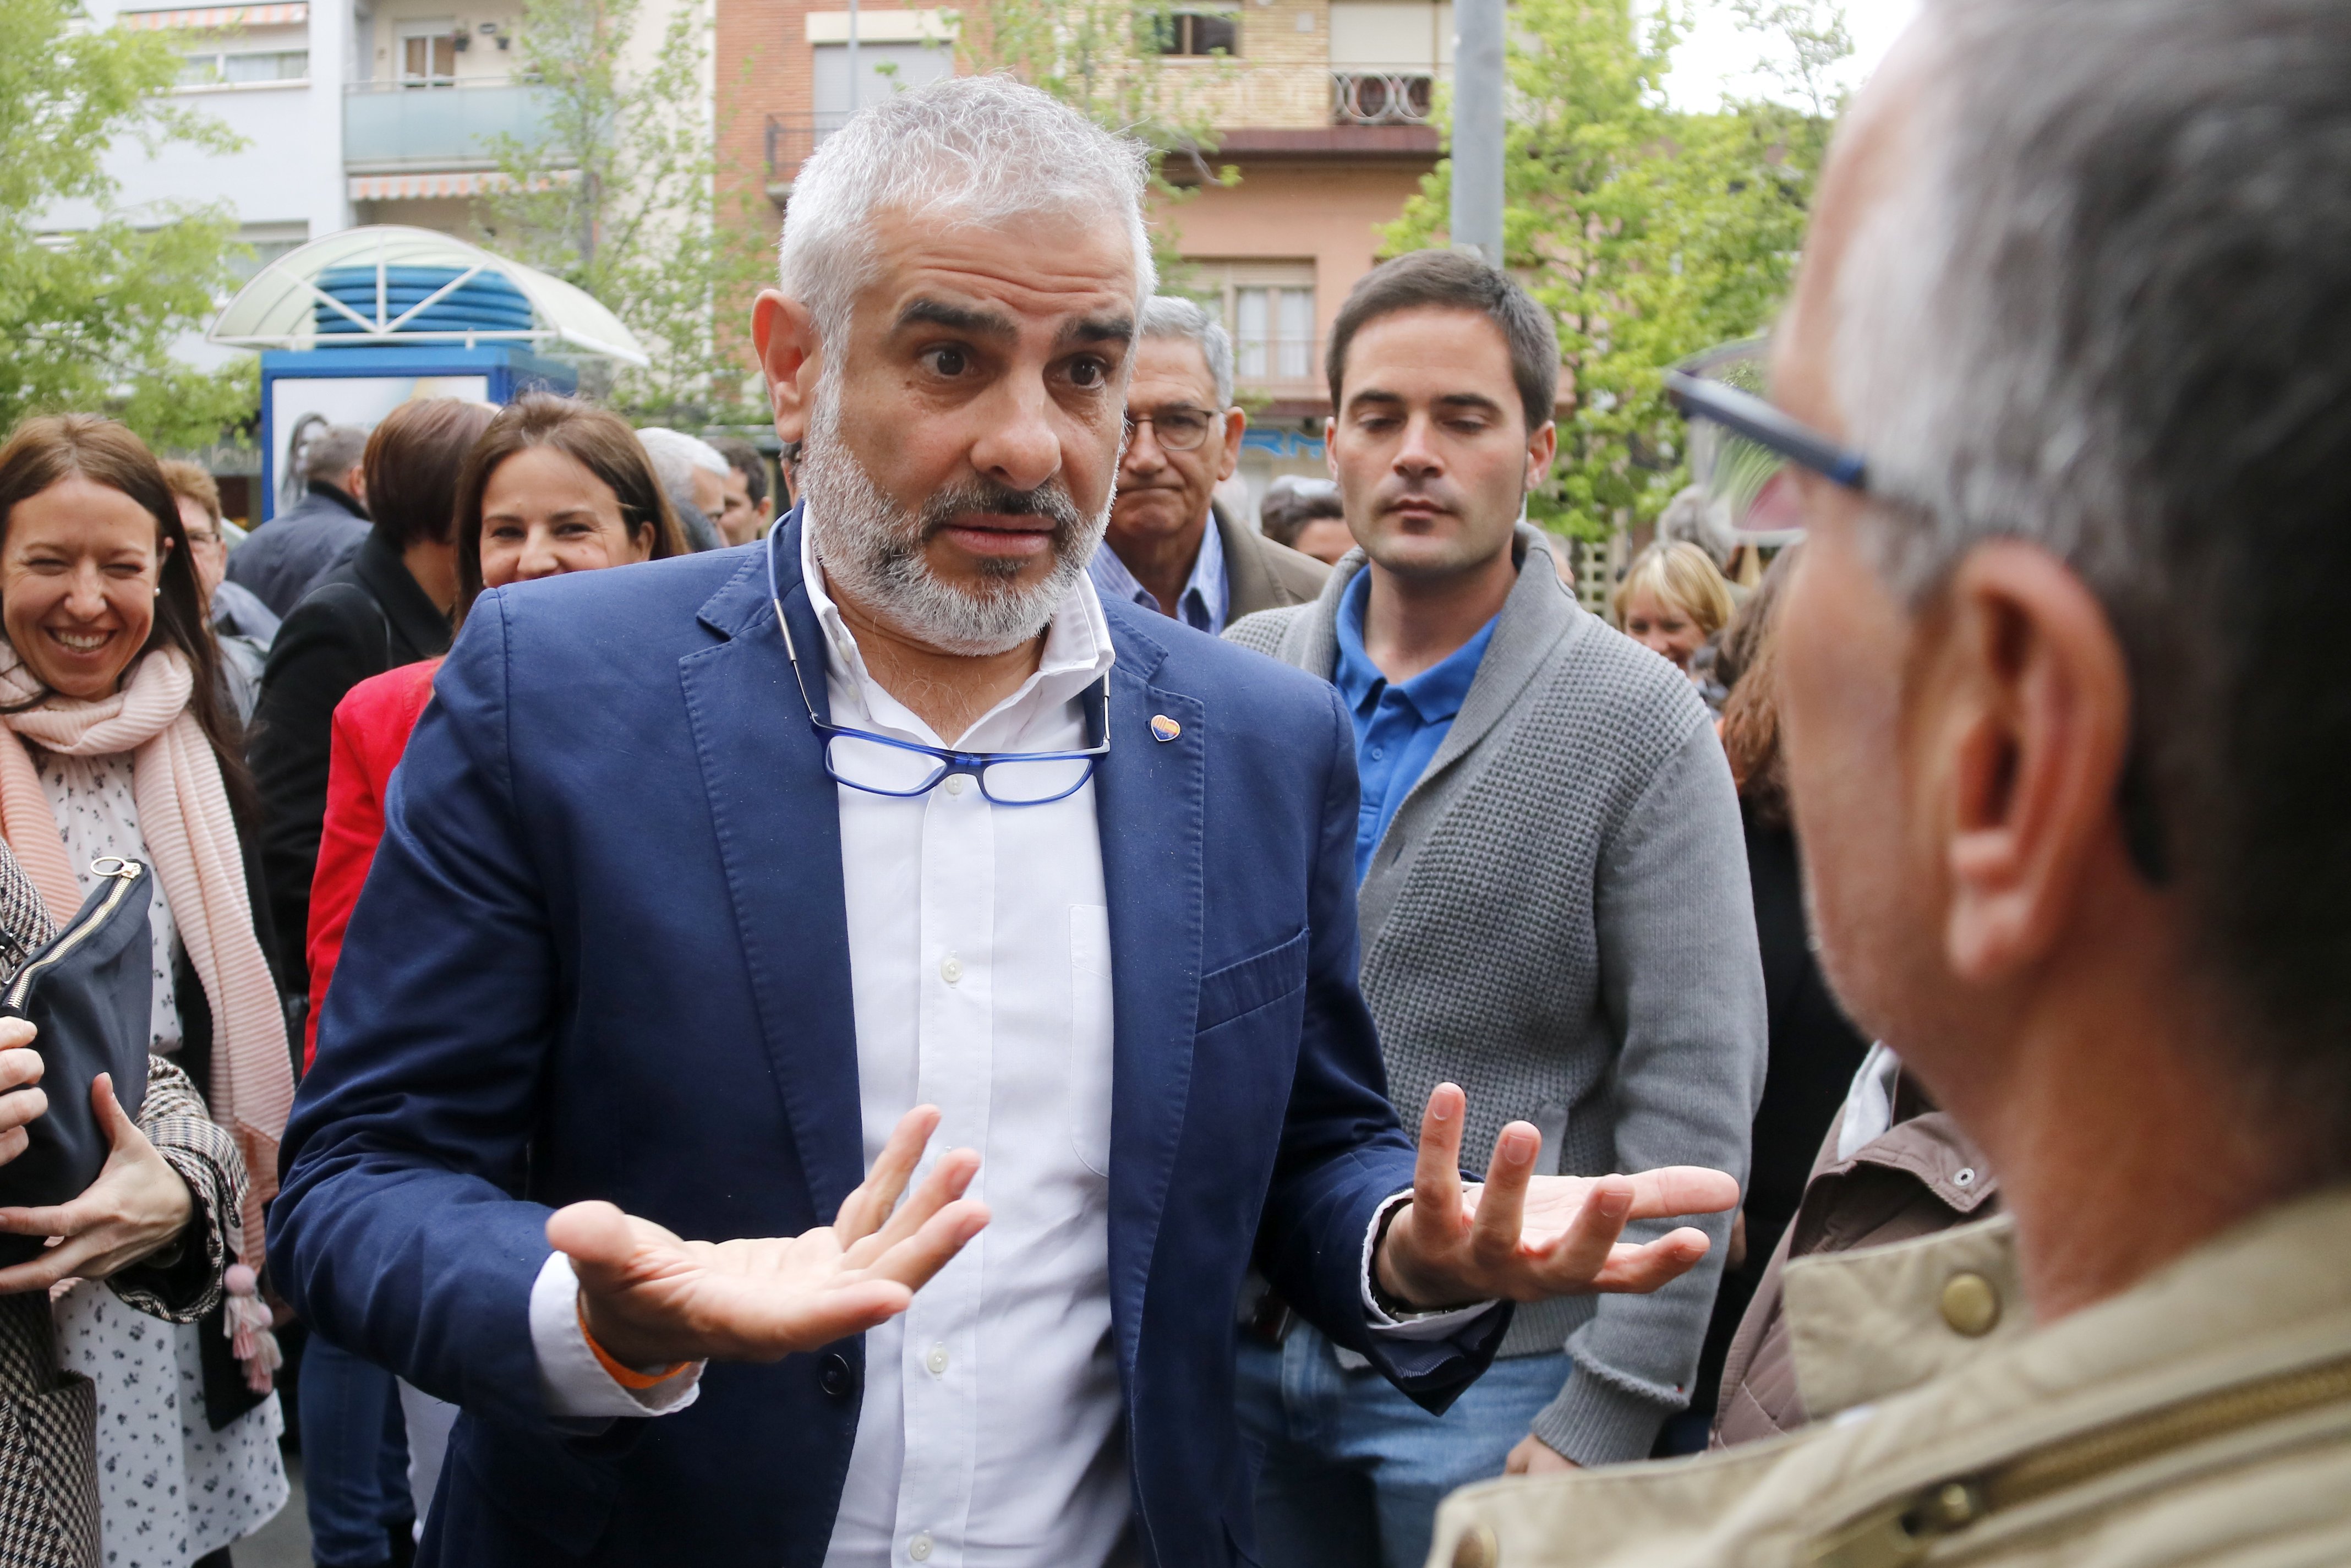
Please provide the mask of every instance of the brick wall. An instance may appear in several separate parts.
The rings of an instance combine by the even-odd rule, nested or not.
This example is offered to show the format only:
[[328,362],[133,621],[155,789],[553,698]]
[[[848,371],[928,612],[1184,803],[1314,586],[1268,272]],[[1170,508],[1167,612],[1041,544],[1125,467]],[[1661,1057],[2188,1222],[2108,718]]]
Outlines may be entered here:
[[1163,80],[1175,101],[1207,110],[1211,123],[1219,128],[1303,129],[1329,124],[1329,0],[1246,0],[1239,9],[1240,57],[1220,69],[1211,62],[1171,58],[1165,63]]

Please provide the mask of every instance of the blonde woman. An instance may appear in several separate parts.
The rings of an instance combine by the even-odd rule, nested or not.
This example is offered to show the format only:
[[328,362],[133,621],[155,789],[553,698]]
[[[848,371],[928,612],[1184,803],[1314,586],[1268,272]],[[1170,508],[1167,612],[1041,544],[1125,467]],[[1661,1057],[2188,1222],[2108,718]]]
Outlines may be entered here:
[[1692,658],[1729,620],[1735,608],[1729,586],[1704,550],[1686,541],[1652,545],[1636,557],[1614,591],[1613,607],[1623,631],[1687,674],[1692,673]]

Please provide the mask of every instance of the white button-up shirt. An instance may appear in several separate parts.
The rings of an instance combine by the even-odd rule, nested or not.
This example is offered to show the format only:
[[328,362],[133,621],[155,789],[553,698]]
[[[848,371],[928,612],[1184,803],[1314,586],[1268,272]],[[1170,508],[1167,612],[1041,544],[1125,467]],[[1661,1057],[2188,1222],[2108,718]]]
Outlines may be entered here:
[[[1093,785],[1049,806],[996,807],[964,776],[912,800],[837,789],[863,1139],[868,1169],[903,1114],[926,1102],[944,1113],[931,1152],[974,1147],[982,1159],[971,1193],[989,1205],[991,1223],[893,1320],[865,1334],[866,1375],[852,1455],[826,1561],[829,1568],[925,1563],[934,1568],[1097,1567],[1136,1561],[1108,1280],[1108,1219],[1113,998],[1107,906]],[[1072,750],[1085,746],[1083,694],[1111,668],[1113,649],[1096,592],[1082,575],[1052,615],[1038,671],[957,739],[943,739],[873,680],[826,589],[803,530],[802,577],[823,638],[831,722],[908,740],[975,751]],[[580,1332],[569,1260],[554,1253],[536,1281],[530,1319],[549,1410],[559,1416],[597,1418],[669,1413],[693,1402],[699,1366],[644,1392],[625,1390],[599,1367]],[[1394,1322],[1370,1304],[1368,1319],[1399,1338],[1442,1337],[1476,1311]],[[772,722],[799,723],[796,705]]]

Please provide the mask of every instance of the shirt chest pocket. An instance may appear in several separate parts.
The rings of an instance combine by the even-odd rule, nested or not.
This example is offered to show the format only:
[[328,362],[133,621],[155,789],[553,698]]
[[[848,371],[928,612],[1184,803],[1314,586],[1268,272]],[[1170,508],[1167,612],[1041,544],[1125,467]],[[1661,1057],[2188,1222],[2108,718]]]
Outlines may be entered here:
[[1107,1176],[1110,1156],[1113,1041],[1113,995],[1108,911],[1105,906],[1076,905],[1070,909],[1071,1002],[1067,1083],[1069,1125],[1074,1154],[1094,1174]]

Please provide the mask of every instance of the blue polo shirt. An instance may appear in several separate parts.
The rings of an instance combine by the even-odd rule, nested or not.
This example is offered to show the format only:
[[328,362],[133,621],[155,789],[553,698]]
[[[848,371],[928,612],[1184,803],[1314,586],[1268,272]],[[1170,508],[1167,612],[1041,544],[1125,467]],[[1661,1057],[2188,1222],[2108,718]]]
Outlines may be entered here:
[[1394,816],[1442,744],[1467,697],[1495,629],[1498,615],[1447,658],[1405,682],[1390,685],[1364,651],[1363,627],[1370,580],[1369,570],[1359,570],[1342,594],[1335,622],[1338,653],[1332,679],[1351,711],[1356,737],[1361,795],[1355,852],[1359,883],[1368,871],[1374,854]]

